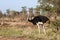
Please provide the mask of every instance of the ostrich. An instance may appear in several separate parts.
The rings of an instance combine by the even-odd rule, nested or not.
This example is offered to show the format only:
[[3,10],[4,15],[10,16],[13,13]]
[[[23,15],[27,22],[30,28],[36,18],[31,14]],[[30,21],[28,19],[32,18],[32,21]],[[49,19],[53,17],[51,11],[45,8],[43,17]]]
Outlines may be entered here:
[[29,22],[33,23],[33,25],[37,25],[39,32],[40,35],[40,31],[41,27],[42,27],[45,34],[46,34],[44,24],[45,23],[48,21],[50,23],[49,19],[45,16],[39,15],[40,16],[36,16],[32,19],[28,19]]

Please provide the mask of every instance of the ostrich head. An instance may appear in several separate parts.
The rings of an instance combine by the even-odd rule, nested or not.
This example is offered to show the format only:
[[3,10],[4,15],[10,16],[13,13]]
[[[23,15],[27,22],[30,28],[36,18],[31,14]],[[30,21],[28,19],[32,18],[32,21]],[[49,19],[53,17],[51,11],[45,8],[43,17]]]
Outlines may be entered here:
[[32,17],[27,19],[29,20],[27,21],[31,22],[32,22],[32,21],[34,17]]
[[34,21],[34,17],[32,17],[27,20],[32,23],[34,25],[36,25],[36,22]]

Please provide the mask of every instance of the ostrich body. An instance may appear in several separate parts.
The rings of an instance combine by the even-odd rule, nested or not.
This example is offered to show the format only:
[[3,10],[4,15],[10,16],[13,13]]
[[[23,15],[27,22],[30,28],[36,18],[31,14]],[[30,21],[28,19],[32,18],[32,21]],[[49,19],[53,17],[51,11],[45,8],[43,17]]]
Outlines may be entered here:
[[32,19],[28,19],[29,22],[33,23],[33,25],[37,25],[38,27],[39,33],[40,35],[40,31],[41,25],[43,29],[45,34],[46,34],[45,29],[43,24],[47,22],[48,21],[50,20],[45,16],[39,15],[40,16],[36,16]]

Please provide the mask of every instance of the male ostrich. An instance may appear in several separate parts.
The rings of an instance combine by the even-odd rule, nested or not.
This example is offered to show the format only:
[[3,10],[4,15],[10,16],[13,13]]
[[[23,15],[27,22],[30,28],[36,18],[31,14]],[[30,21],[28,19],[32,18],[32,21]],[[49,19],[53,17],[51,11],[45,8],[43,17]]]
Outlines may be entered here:
[[39,15],[40,16],[36,16],[32,19],[28,19],[29,22],[33,23],[33,24],[38,26],[39,33],[40,35],[40,27],[42,27],[45,34],[46,34],[44,24],[45,23],[50,20],[45,16]]

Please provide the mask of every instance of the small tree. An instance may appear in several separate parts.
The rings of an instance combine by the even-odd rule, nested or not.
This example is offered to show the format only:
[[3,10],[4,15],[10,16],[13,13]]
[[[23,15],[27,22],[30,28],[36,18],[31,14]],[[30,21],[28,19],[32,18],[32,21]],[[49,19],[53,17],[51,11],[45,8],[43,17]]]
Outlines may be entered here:
[[33,17],[34,16],[33,12],[33,8],[29,8],[29,17]]
[[23,8],[22,6],[22,14],[23,20],[26,20],[27,18],[27,10],[25,5]]
[[40,15],[40,13],[35,7],[34,9],[34,16],[36,16]]
[[0,19],[3,15],[2,11],[1,10],[0,13]]

